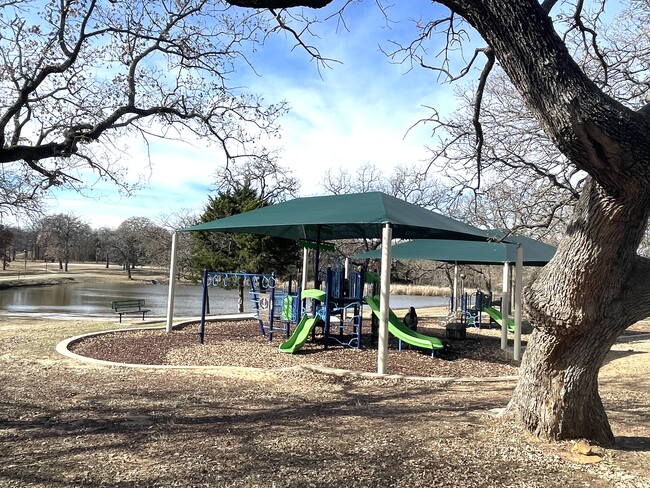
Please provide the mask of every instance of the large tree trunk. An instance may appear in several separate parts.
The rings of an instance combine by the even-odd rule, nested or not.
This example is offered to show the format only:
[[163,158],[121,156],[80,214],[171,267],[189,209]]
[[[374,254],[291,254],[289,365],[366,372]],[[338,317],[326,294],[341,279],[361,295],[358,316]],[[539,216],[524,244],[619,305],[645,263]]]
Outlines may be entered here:
[[534,331],[520,369],[520,379],[508,409],[516,411],[516,415],[530,431],[543,438],[554,440],[585,438],[605,446],[613,444],[614,437],[603,405],[598,392],[598,372],[604,358],[612,343],[611,330],[601,332],[599,328],[591,326],[585,334],[575,335],[562,335],[550,334],[540,330]]
[[649,314],[648,293],[638,293],[648,270],[647,262],[636,255],[650,212],[650,120],[645,111],[634,111],[608,96],[589,79],[571,57],[569,51],[555,31],[546,11],[535,0],[440,0],[475,26],[494,51],[495,56],[548,135],[572,166],[585,171],[593,178],[586,183],[572,220],[553,260],[543,270],[524,298],[535,329],[522,362],[519,382],[508,410],[516,415],[532,432],[549,439],[569,439],[582,437],[606,445],[612,444],[613,436],[598,390],[598,372],[607,353],[619,334],[636,321]]
[[643,274],[648,272],[648,262],[635,254],[644,231],[648,210],[645,198],[611,198],[594,181],[590,180],[579,202],[572,222],[554,258],[545,268],[526,294],[526,305],[535,329],[523,358],[520,370],[520,379],[508,409],[513,413],[534,433],[547,439],[565,439],[586,438],[604,445],[611,445],[614,437],[598,392],[598,372],[611,346],[624,330],[647,314],[648,298],[637,293]]

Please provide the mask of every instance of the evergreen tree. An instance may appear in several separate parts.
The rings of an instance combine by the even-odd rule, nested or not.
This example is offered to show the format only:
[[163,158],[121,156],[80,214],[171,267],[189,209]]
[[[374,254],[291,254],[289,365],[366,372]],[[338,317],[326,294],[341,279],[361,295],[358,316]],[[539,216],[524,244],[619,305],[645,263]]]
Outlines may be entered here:
[[[275,272],[281,278],[296,270],[295,266],[300,260],[299,249],[296,242],[281,238],[254,235],[211,232],[192,233],[192,252],[191,261],[193,270],[199,274],[204,269],[228,272],[268,273]],[[267,205],[259,196],[257,191],[249,185],[243,185],[231,190],[218,192],[215,197],[210,196],[200,222],[207,222],[256,209]]]

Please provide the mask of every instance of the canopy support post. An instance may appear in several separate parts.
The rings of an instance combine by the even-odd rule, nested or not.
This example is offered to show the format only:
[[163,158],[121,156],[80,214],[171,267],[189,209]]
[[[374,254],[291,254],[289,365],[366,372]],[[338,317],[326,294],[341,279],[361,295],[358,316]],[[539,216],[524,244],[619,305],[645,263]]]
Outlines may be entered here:
[[515,299],[514,320],[515,324],[514,341],[514,360],[518,362],[521,358],[521,333],[522,311],[522,289],[523,267],[523,248],[520,244],[517,246],[516,259],[515,282]]
[[177,255],[178,233],[176,230],[172,235],[172,240],[170,264],[170,271],[168,289],[167,314],[166,321],[166,332],[171,332],[173,325],[173,315],[174,305],[175,287],[176,283],[175,279],[177,270]]
[[391,255],[392,227],[390,223],[386,223],[382,232],[382,247],[380,290],[380,309],[378,347],[378,374],[387,374],[388,338],[388,329],[389,311]]
[[307,247],[304,247],[303,250],[302,273],[301,286],[301,290],[303,290],[307,289],[307,285],[308,263],[308,251]]
[[454,264],[453,291],[452,300],[452,313],[456,314],[458,307],[458,302],[459,298],[458,293],[458,265],[456,261]]
[[501,326],[501,349],[505,350],[507,348],[508,334],[508,327],[510,308],[510,267],[508,262],[505,261],[503,271],[503,288],[501,304],[502,323]]

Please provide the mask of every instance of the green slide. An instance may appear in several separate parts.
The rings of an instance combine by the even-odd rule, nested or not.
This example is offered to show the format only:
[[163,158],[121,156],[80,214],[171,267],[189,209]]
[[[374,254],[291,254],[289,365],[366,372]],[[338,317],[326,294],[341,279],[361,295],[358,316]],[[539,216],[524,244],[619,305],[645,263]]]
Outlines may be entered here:
[[301,319],[290,338],[279,346],[279,350],[286,353],[293,353],[299,350],[305,343],[319,318],[319,317],[310,318],[306,313]]
[[[397,317],[393,311],[389,309],[389,318],[388,329],[391,334],[402,341],[420,348],[435,350],[443,349],[443,345],[439,338],[429,336],[415,332],[407,326]],[[375,298],[367,295],[364,299],[376,316],[380,316],[379,304]]]
[[366,281],[369,283],[375,282],[374,283],[380,284],[380,276],[375,273],[368,271],[365,274]]
[[[486,313],[500,325],[502,325],[503,320],[502,319],[502,313],[497,310],[491,307],[483,307],[482,311]],[[509,319],[507,327],[509,332],[515,332],[515,324],[513,319]]]

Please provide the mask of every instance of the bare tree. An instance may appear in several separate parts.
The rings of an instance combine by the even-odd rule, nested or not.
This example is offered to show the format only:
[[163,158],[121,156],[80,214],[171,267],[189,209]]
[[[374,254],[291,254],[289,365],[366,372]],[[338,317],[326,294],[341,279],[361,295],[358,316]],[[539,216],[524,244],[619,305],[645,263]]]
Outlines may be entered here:
[[74,246],[78,244],[84,236],[88,234],[89,226],[78,217],[71,214],[57,214],[46,217],[40,221],[41,229],[38,240],[46,245],[48,255],[57,259],[59,263],[59,268],[67,272],[69,263]]
[[217,192],[229,193],[245,188],[253,188],[257,193],[257,198],[265,205],[284,201],[289,197],[296,196],[300,187],[300,182],[290,174],[290,170],[279,164],[276,157],[270,155],[263,158],[250,159],[232,164],[217,171],[215,185]]
[[274,134],[276,120],[285,110],[285,104],[267,105],[258,97],[229,85],[229,78],[237,68],[246,67],[245,46],[264,33],[265,24],[257,15],[239,11],[222,2],[213,0],[101,1],[51,0],[47,2],[17,0],[3,7],[0,19],[0,163],[0,213],[15,210],[37,210],[38,199],[54,186],[80,190],[98,177],[112,182],[127,193],[134,189],[125,181],[126,167],[119,162],[127,155],[117,144],[119,138],[130,137],[148,144],[152,138],[200,139],[202,143],[213,142],[221,148],[227,161],[243,158],[265,157],[263,149],[254,146],[260,134]]
[[453,215],[477,225],[520,231],[537,237],[557,233],[557,229],[565,226],[586,179],[586,174],[568,163],[566,158],[550,141],[535,118],[501,70],[495,68],[483,91],[480,123],[482,132],[481,165],[477,167],[477,131],[475,126],[466,122],[473,117],[475,109],[472,86],[457,90],[459,107],[454,113],[444,119],[434,114],[435,127],[441,134],[440,144],[432,149],[432,166],[449,181],[455,198],[448,203]]
[[115,232],[112,242],[113,248],[120,258],[129,280],[132,279],[132,269],[138,265],[146,265],[165,266],[169,261],[169,250],[171,246],[171,234],[165,229],[157,225],[148,218],[138,217],[132,217],[122,222]]
[[113,248],[113,241],[115,237],[115,232],[113,229],[106,227],[101,227],[94,231],[95,241],[95,262],[104,261],[106,270],[109,268],[111,259],[111,252]]
[[336,170],[328,169],[325,173],[323,179],[323,185],[327,193],[335,195],[354,193],[362,193],[374,191],[386,191],[388,186],[385,178],[379,168],[368,162],[360,165],[354,172],[348,168],[340,167]]
[[[536,435],[551,439],[585,438],[608,446],[615,440],[598,391],[598,372],[611,345],[626,328],[650,314],[650,289],[643,285],[650,270],[650,260],[637,254],[650,214],[650,113],[645,97],[650,87],[647,66],[650,59],[648,24],[650,13],[648,2],[628,1],[624,19],[615,19],[616,30],[598,37],[604,31],[602,12],[606,1],[578,2],[519,0],[441,0],[435,2],[449,9],[447,13],[431,19],[425,9],[416,25],[418,31],[413,42],[394,51],[406,60],[435,70],[441,76],[454,80],[478,71],[473,116],[465,125],[473,130],[474,146],[473,160],[479,177],[484,160],[485,136],[481,119],[486,82],[497,64],[504,72],[548,138],[566,160],[568,171],[579,170],[587,174],[557,253],[525,294],[527,309],[535,328],[520,368],[520,380],[507,411]],[[300,6],[317,8],[339,3],[343,8],[351,2],[331,0],[230,0],[233,5],[278,9]],[[477,32],[487,46],[476,50],[465,67],[456,73],[451,71],[451,59],[470,33]],[[429,50],[431,39],[441,39],[446,48]]]
[[11,246],[13,245],[14,235],[13,231],[8,227],[0,224],[0,258],[2,261],[2,271],[6,270],[8,262],[11,261],[10,250]]

